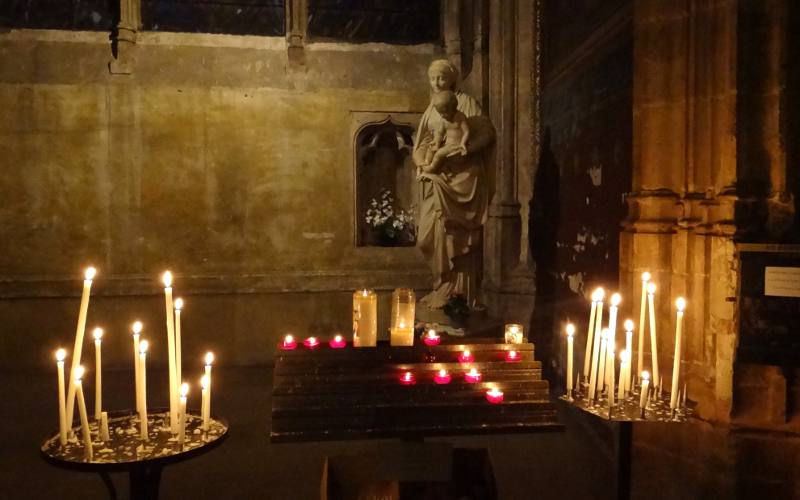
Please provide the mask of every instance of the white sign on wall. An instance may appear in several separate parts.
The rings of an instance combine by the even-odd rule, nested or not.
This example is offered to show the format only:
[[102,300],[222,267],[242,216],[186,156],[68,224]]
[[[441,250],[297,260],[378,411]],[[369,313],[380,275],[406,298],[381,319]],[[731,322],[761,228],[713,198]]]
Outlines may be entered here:
[[791,297],[800,297],[800,267],[768,267],[765,268],[765,296]]

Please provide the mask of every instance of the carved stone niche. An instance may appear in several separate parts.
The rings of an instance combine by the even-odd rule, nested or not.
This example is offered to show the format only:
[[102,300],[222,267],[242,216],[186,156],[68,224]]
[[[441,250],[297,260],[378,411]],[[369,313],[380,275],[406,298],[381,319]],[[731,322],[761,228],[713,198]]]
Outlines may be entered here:
[[[400,228],[393,227],[392,223],[400,212],[414,214],[417,204],[417,191],[415,177],[415,167],[411,159],[413,141],[419,114],[403,113],[358,113],[354,135],[355,225],[355,242],[357,246],[382,246],[391,247],[411,246],[415,245],[416,223]],[[395,215],[377,227],[375,221],[367,222],[368,211],[382,208],[384,197],[383,193],[388,190],[391,194],[391,206]],[[373,207],[373,200],[378,205]]]

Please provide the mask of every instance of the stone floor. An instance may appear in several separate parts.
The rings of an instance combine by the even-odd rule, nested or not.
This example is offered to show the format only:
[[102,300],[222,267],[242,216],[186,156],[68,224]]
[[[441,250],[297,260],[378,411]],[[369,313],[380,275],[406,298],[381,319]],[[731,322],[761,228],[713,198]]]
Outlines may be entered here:
[[[265,366],[230,368],[215,368],[213,413],[227,417],[231,427],[229,438],[222,446],[203,456],[165,468],[161,483],[161,499],[248,499],[253,498],[298,500],[319,498],[321,469],[325,456],[371,449],[381,445],[382,441],[333,442],[273,445],[269,443],[271,367]],[[613,496],[613,481],[611,456],[603,441],[567,413],[565,431],[560,433],[436,438],[463,447],[484,447],[489,449],[501,499],[609,498]],[[108,498],[104,485],[97,474],[63,470],[47,464],[39,455],[39,447],[46,436],[57,428],[57,399],[55,366],[52,373],[2,373],[3,402],[0,424],[4,430],[0,448],[0,491],[5,498],[50,498],[67,499]],[[123,409],[133,405],[132,375],[130,371],[105,370],[104,375],[104,407],[111,409]],[[152,406],[166,403],[165,391],[166,373],[148,369],[149,399]],[[127,474],[112,474],[120,498],[127,498]],[[86,380],[87,404],[92,412],[93,390]],[[200,372],[184,374],[188,380],[199,379]],[[190,409],[198,399],[196,393],[190,396]]]

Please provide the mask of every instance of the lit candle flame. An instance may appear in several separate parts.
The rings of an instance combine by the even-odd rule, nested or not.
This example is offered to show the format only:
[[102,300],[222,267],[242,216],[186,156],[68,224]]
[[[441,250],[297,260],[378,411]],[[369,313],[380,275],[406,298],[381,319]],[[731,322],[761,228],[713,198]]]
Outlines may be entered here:
[[632,331],[634,328],[634,324],[632,320],[631,319],[627,319],[624,324],[624,327],[626,331]]
[[437,337],[437,332],[434,330],[432,329],[428,331],[428,335],[430,338],[434,338]]
[[655,293],[656,289],[656,287],[655,283],[652,283],[652,282],[647,285],[647,293],[651,295]]
[[601,331],[601,337],[604,339],[608,339],[610,336],[610,332],[608,328],[603,328]]
[[334,338],[335,342],[339,343],[342,342],[343,339],[341,335],[336,335]]
[[509,357],[512,358],[516,358],[517,356],[517,352],[515,350],[511,350],[510,352],[509,350]]
[[471,353],[470,350],[466,349],[463,352],[463,356],[467,358],[470,357]]
[[206,365],[210,365],[213,363],[214,359],[214,354],[210,351],[206,353],[205,358],[205,363]]
[[575,331],[575,327],[572,323],[568,323],[566,327],[566,332],[569,337],[571,337],[574,335]]
[[641,278],[643,282],[649,282],[649,281],[651,278],[651,274],[648,272],[643,272]]
[[189,390],[189,386],[188,383],[182,383],[180,390],[180,394],[182,398],[186,398],[188,394]]
[[293,342],[294,340],[293,336],[290,334],[289,334],[285,336],[284,343],[289,344]]
[[679,312],[683,312],[686,306],[686,301],[683,297],[679,297],[676,301],[676,306]]
[[408,381],[410,381],[412,377],[412,376],[411,372],[406,372],[404,375],[404,379]]
[[444,369],[440,369],[439,372],[439,376],[442,377],[446,377],[447,375],[447,371]]
[[149,346],[149,342],[146,340],[142,340],[140,343],[139,348],[140,354],[145,354],[147,351]]
[[165,288],[170,288],[172,283],[172,275],[170,271],[165,271],[162,277],[162,278]]
[[519,333],[519,327],[516,325],[512,325],[510,328],[510,333],[515,334]]
[[59,348],[56,352],[55,356],[57,361],[59,362],[63,362],[66,356],[66,350],[62,348]]
[[96,327],[93,331],[93,335],[94,339],[100,341],[104,333],[102,328],[98,327]]
[[76,382],[80,382],[83,376],[85,371],[83,367],[80,364],[75,370],[74,377],[72,378],[74,378]]
[[181,298],[176,298],[176,299],[174,302],[174,308],[177,312],[178,311],[182,310],[184,303],[183,299]]
[[641,378],[645,381],[649,381],[650,377],[650,375],[648,371],[643,371],[641,375]]
[[611,304],[613,307],[617,307],[621,302],[622,299],[620,294],[618,293],[614,293],[611,297]]
[[503,394],[498,388],[494,387],[489,390],[486,392],[490,395],[494,397],[500,396]]
[[85,270],[84,277],[85,275],[85,280],[89,281],[93,280],[96,274],[96,269],[93,267],[89,267]]
[[137,321],[133,323],[132,328],[133,333],[137,335],[142,331],[143,326],[141,322]]
[[597,287],[592,294],[592,300],[596,302],[598,302],[603,301],[605,293],[604,289],[601,287]]
[[471,376],[477,376],[478,373],[476,368],[471,368],[469,374]]

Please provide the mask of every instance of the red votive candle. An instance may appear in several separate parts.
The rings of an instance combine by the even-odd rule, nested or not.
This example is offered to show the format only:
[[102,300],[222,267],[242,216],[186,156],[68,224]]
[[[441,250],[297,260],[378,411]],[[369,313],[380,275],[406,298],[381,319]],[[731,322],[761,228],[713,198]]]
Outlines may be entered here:
[[517,362],[521,361],[521,357],[520,353],[514,350],[510,350],[506,352],[505,360],[508,362]]
[[471,383],[477,383],[481,381],[482,376],[480,372],[478,372],[476,368],[472,368],[470,371],[465,374],[465,378],[466,382]]
[[428,346],[435,346],[440,343],[441,339],[437,334],[435,330],[430,330],[423,336],[423,342]]
[[339,349],[346,347],[347,343],[341,335],[336,335],[333,339],[329,341],[330,348]]
[[489,402],[493,404],[497,404],[502,403],[504,397],[504,393],[496,388],[492,388],[486,392],[486,398]]
[[465,350],[460,353],[458,357],[458,361],[463,364],[464,363],[471,363],[474,361],[474,357],[470,351],[469,350]]
[[441,369],[435,374],[434,379],[435,383],[440,385],[449,384],[451,381],[451,375],[445,369]]
[[286,335],[282,344],[281,348],[284,350],[292,350],[296,348],[297,347],[297,343],[293,336],[291,335]]
[[400,383],[403,385],[413,385],[417,382],[412,372],[406,370],[400,378]]
[[312,336],[305,339],[303,343],[305,347],[312,349],[316,348],[319,344],[319,340],[315,337]]

